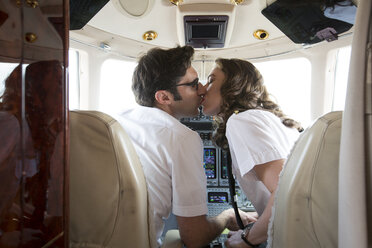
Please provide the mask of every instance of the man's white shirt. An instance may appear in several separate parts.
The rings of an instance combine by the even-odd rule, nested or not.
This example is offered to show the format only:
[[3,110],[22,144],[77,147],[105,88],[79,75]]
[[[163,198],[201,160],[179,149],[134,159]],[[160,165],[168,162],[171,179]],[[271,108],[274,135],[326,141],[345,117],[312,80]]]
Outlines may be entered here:
[[206,178],[203,166],[203,144],[198,134],[185,126],[178,120],[164,111],[157,108],[140,106],[136,108],[124,111],[116,118],[124,128],[127,133],[131,138],[142,165],[146,179],[151,207],[150,220],[155,226],[157,246],[161,245],[160,239],[164,226],[164,221],[172,211],[174,215],[185,217],[190,217],[203,215],[207,214],[206,191]]

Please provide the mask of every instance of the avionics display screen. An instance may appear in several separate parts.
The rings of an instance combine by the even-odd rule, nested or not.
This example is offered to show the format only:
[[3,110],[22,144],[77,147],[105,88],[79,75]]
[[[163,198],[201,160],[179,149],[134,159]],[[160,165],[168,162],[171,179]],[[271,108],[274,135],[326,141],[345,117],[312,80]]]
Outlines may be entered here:
[[192,28],[192,37],[193,39],[210,38],[218,39],[219,37],[219,25],[193,25]]
[[228,203],[228,193],[226,192],[208,192],[208,203]]
[[204,160],[203,164],[205,171],[205,172],[207,179],[216,179],[216,148],[204,148]]
[[193,46],[195,48],[219,48],[224,47],[227,27],[228,19],[229,19],[227,15],[215,15],[217,16],[203,15],[199,16],[193,15],[185,15],[184,18],[185,44]]
[[221,179],[228,179],[228,172],[227,167],[228,161],[227,152],[223,150],[221,150]]

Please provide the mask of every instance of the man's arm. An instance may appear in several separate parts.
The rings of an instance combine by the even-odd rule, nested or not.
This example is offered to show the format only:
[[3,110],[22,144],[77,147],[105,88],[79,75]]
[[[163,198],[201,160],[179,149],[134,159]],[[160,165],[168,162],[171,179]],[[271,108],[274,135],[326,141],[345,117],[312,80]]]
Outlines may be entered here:
[[[229,209],[224,211],[216,217],[207,217],[206,215],[191,217],[186,217],[176,216],[179,228],[181,238],[183,242],[187,248],[197,248],[202,247],[210,243],[214,239],[221,234],[224,229],[227,228],[231,230],[237,230],[238,226],[236,222],[234,211],[233,209]],[[248,224],[248,222],[255,221],[254,215],[251,216],[249,213],[240,212],[241,217],[244,224]]]

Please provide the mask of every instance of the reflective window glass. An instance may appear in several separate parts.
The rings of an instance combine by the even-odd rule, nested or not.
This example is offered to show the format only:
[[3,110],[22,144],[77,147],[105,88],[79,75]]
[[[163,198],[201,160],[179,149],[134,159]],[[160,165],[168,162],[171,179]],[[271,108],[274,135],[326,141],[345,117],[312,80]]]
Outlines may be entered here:
[[[5,81],[10,74],[14,69],[15,68],[20,64],[17,63],[0,63],[0,96],[2,96],[4,92],[5,88]],[[2,101],[1,97],[0,99],[0,103]]]

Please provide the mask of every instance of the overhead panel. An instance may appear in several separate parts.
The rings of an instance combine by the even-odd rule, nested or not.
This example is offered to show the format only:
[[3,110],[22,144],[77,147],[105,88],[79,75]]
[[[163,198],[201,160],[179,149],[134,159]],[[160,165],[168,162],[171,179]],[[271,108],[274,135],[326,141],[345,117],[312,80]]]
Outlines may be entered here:
[[185,42],[186,45],[190,45],[196,48],[220,48],[224,47],[227,27],[228,23],[228,16],[224,15],[220,16],[212,16],[208,15],[198,16],[190,15],[192,16],[184,16]]
[[[177,32],[179,43],[183,45],[188,44],[193,46],[196,48],[220,48],[227,47],[229,44],[235,21],[235,5],[230,3],[226,4],[208,3],[196,4],[183,4],[178,6],[176,15],[177,23]],[[211,16],[207,14],[211,12]]]

